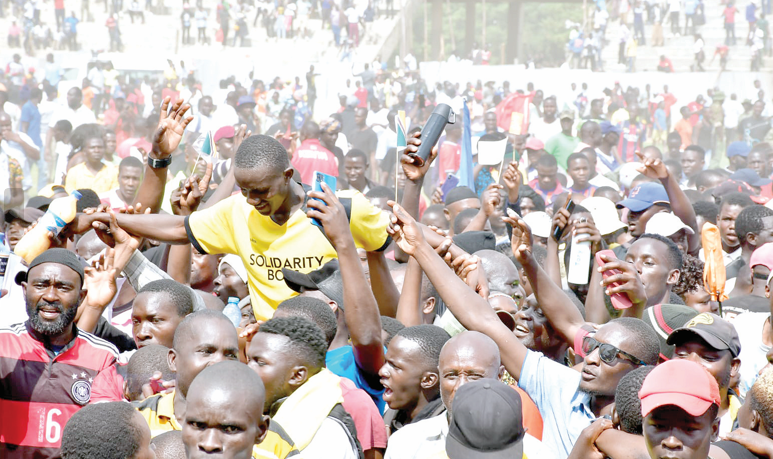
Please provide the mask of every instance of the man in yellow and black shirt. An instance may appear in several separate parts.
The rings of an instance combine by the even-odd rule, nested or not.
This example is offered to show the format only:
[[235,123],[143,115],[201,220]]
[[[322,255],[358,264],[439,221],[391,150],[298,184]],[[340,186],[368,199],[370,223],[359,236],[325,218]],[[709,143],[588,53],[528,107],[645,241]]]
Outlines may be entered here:
[[[258,135],[244,139],[235,156],[235,181],[243,193],[228,198],[207,209],[195,212],[188,217],[161,215],[117,215],[118,224],[127,231],[135,235],[170,243],[190,243],[201,253],[232,253],[240,256],[248,272],[251,301],[256,318],[261,321],[271,318],[278,303],[298,294],[285,285],[281,269],[286,268],[305,273],[318,269],[336,256],[336,252],[320,227],[315,226],[306,214],[307,188],[292,179],[293,173],[285,148],[276,140],[268,136]],[[357,246],[371,252],[385,249],[390,241],[386,229],[388,218],[358,192],[346,190],[336,193],[346,208],[352,234]],[[89,229],[93,221],[109,222],[108,214],[78,215],[74,225],[76,231]]]
[[[219,362],[229,360],[238,361],[238,340],[235,328],[221,312],[203,310],[187,316],[176,329],[174,340],[174,348],[169,351],[169,368],[176,373],[176,389],[170,393],[158,394],[133,404],[148,423],[152,437],[171,430],[182,430],[183,418],[187,404],[186,399],[188,390],[195,377],[207,367]],[[253,447],[253,457],[257,459],[264,458],[282,459],[299,455],[293,441],[278,422],[272,420],[269,424],[269,429],[263,441]]]

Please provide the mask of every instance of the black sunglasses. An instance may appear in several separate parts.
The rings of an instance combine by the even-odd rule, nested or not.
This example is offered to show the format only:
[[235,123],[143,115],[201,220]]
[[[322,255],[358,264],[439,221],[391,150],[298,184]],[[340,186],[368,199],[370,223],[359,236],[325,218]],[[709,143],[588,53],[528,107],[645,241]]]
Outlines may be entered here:
[[589,336],[585,336],[583,339],[582,349],[586,356],[592,353],[594,350],[599,349],[599,355],[602,361],[610,366],[615,364],[619,357],[621,356],[630,362],[636,365],[646,366],[647,364],[634,356],[610,344],[605,343],[601,343]]

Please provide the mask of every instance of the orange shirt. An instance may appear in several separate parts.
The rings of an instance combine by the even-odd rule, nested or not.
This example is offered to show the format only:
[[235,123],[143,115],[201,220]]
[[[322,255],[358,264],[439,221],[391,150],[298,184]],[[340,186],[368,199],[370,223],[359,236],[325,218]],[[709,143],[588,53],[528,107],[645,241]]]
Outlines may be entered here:
[[83,98],[83,105],[87,106],[90,109],[92,109],[92,101],[94,97],[94,91],[91,87],[87,87],[82,90]]
[[528,394],[516,384],[509,385],[518,392],[521,398],[522,408],[522,416],[523,424],[529,434],[541,441],[542,440],[543,426],[543,421],[539,410]]
[[692,144],[692,139],[693,127],[689,120],[683,118],[677,122],[674,128],[675,131],[679,133],[682,143],[681,148],[683,149],[688,146]]

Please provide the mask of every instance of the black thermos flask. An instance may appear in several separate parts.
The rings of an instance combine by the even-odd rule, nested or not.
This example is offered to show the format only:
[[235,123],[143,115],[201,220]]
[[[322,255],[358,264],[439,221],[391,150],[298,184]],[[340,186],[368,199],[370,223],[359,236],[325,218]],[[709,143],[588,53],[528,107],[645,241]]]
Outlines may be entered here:
[[437,105],[421,132],[421,144],[416,154],[412,155],[418,162],[418,166],[423,165],[425,161],[429,158],[432,148],[436,145],[447,123],[448,124],[454,124],[455,120],[455,114],[449,105],[441,103]]

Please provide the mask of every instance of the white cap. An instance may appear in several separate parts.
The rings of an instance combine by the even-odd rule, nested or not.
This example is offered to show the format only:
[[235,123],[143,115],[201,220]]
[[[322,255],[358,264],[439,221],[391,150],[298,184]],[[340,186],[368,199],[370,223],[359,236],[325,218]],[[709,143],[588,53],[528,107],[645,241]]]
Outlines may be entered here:
[[665,212],[661,212],[652,216],[647,223],[645,230],[646,233],[652,233],[667,237],[672,235],[684,228],[689,235],[695,234],[693,229],[684,223],[676,216],[672,213]]
[[246,283],[248,282],[248,274],[242,260],[239,256],[232,254],[228,254],[222,257],[218,268],[218,272],[222,273],[223,264],[227,264],[231,266],[243,282]]
[[627,227],[621,221],[615,205],[611,200],[603,197],[590,197],[582,201],[581,205],[590,211],[597,228],[602,235],[606,235],[611,234],[618,230]]
[[542,211],[531,212],[522,218],[529,227],[533,235],[540,237],[549,238],[552,221],[546,212]]
[[642,166],[642,163],[638,162],[630,162],[622,165],[619,170],[619,181],[625,188],[630,190],[633,180],[641,173],[637,170],[638,166]]

